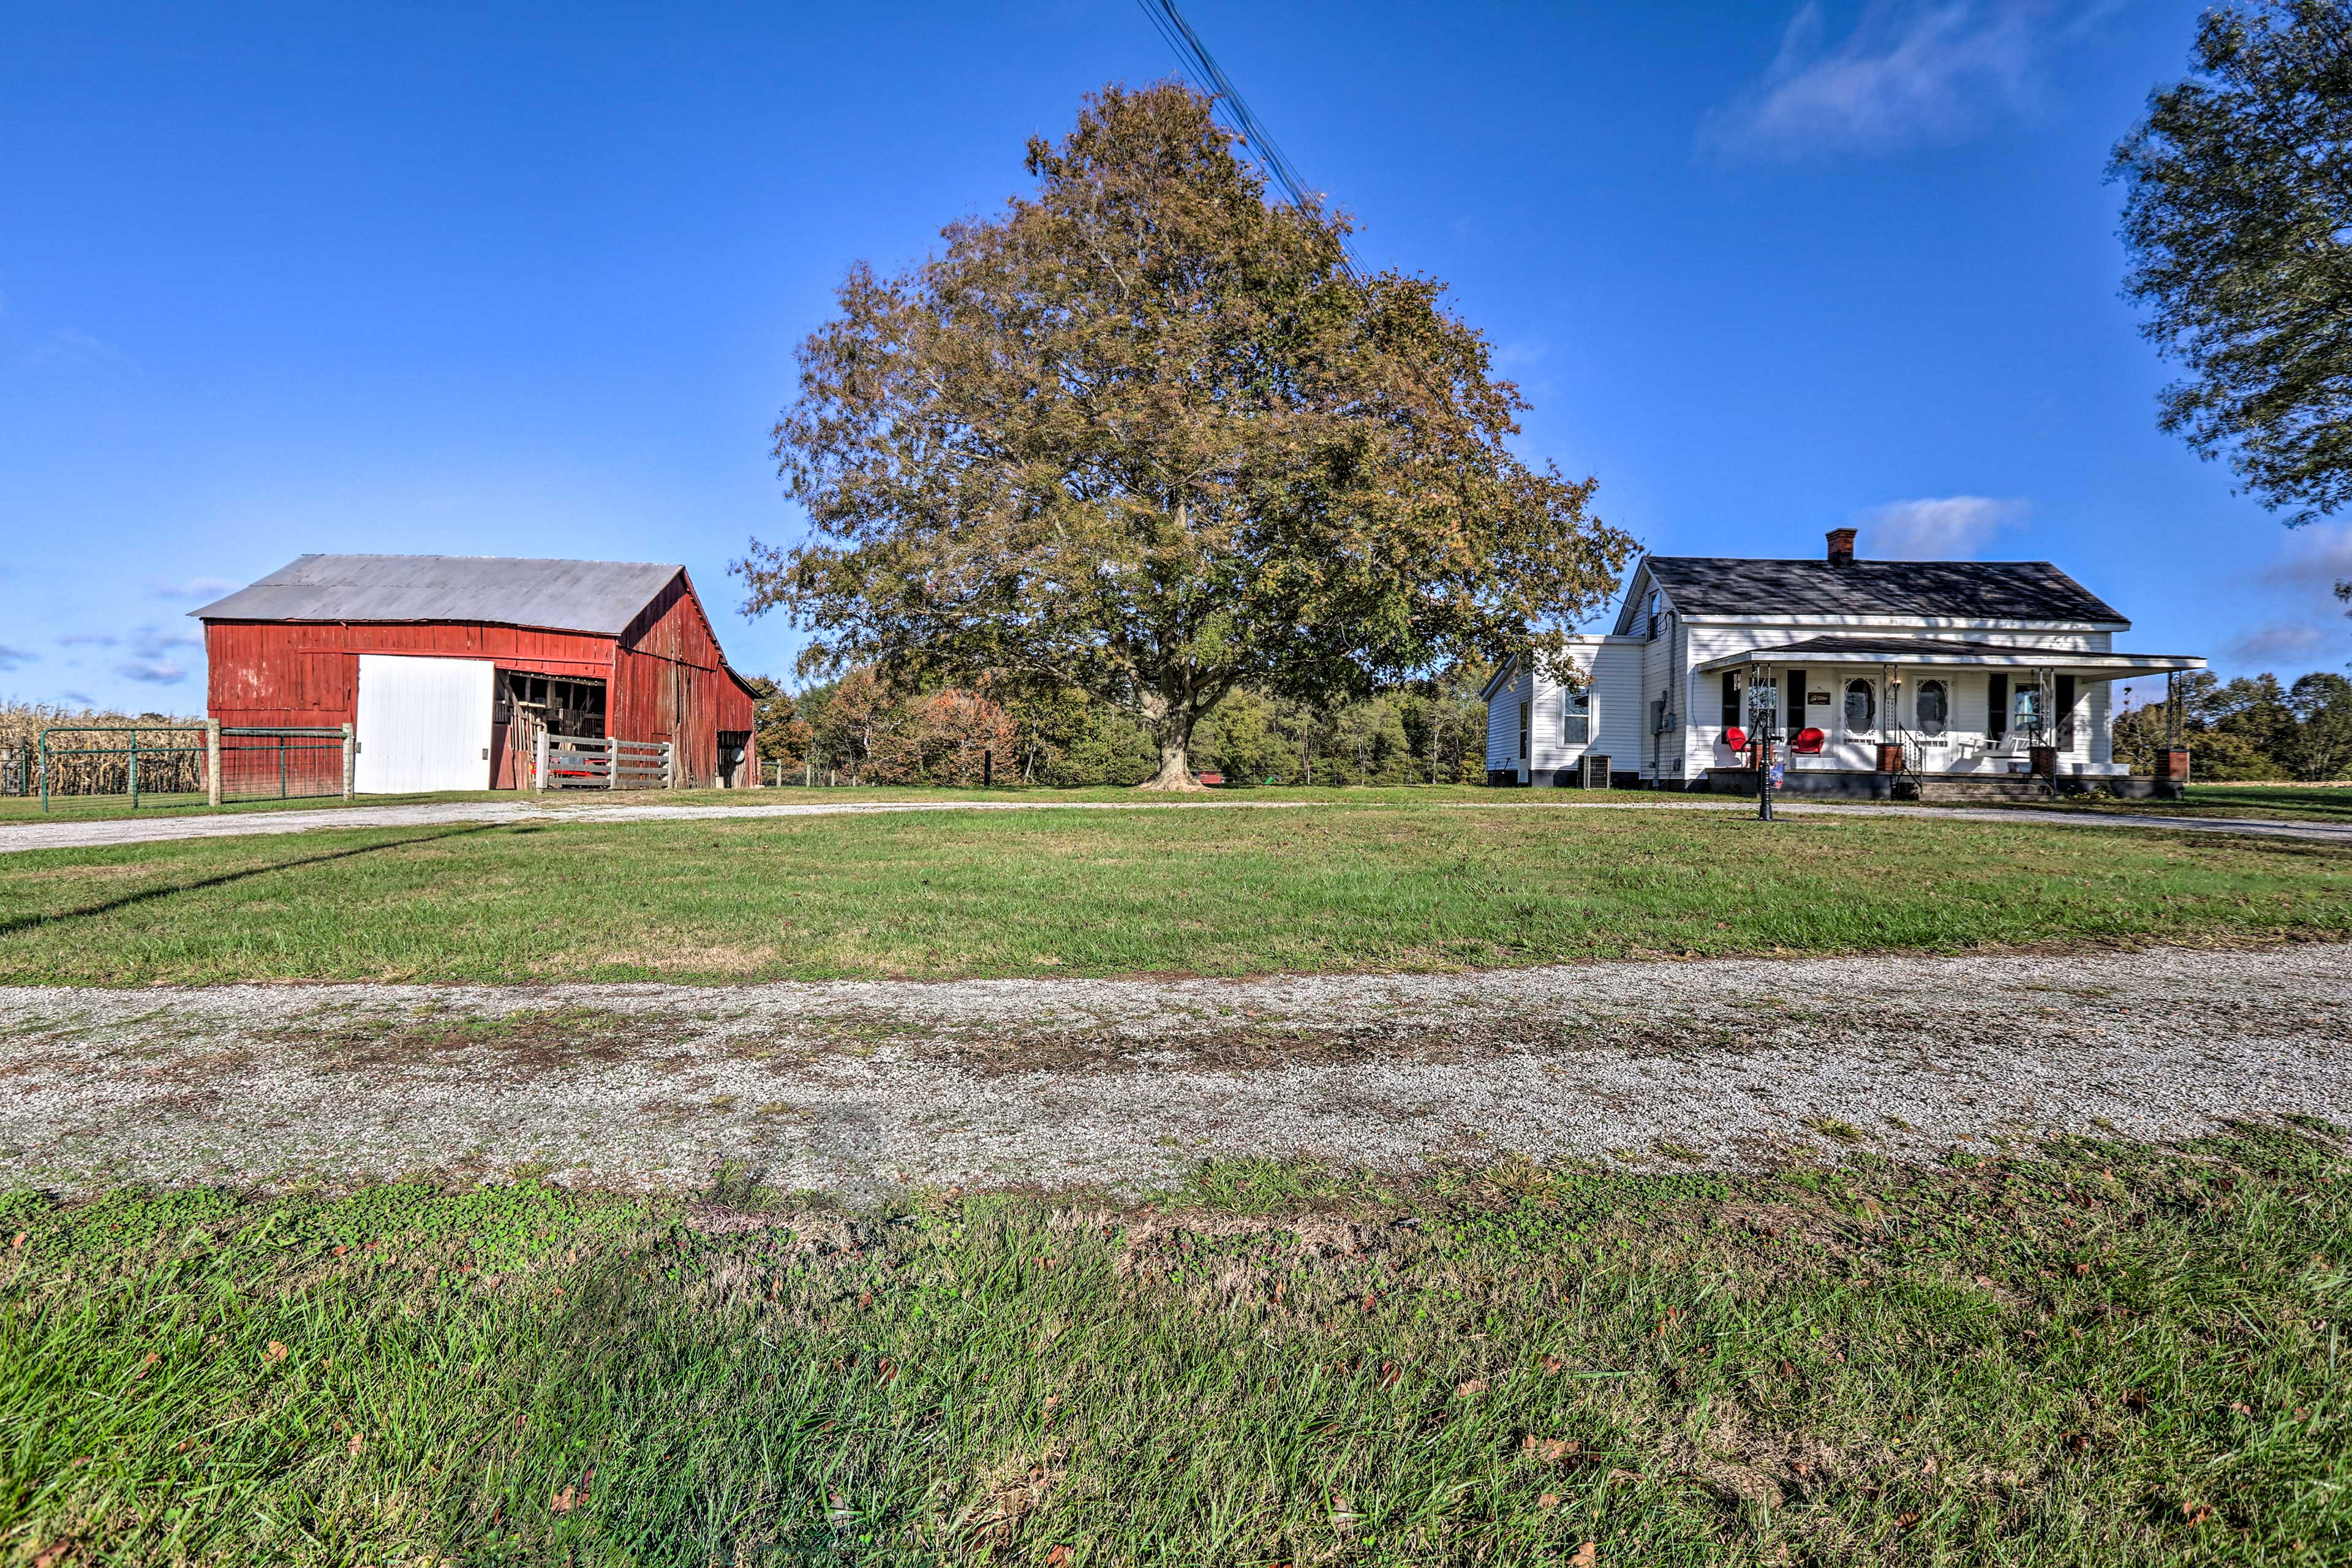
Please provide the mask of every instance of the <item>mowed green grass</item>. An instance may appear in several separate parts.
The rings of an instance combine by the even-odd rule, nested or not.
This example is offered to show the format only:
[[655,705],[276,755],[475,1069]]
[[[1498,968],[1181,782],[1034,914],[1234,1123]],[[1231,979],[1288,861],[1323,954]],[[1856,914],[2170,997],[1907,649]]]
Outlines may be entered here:
[[2200,816],[2316,821],[2352,822],[2352,786],[2341,787],[2250,784],[2192,784],[2183,802],[2117,800],[2103,796],[2062,796],[2044,806],[2018,809],[2063,809],[2164,816]]
[[1276,809],[1068,810],[606,825],[551,823],[343,831],[0,856],[0,982],[121,984],[272,979],[551,980],[1069,974],[1428,969],[1623,956],[1962,949],[2054,941],[2238,942],[2352,932],[2352,849],[2323,844],[1883,815],[1792,816],[1770,827],[1733,813],[1375,806]]
[[1009,1197],[933,1198],[851,1221],[759,1212],[760,1193],[719,1194],[721,1209],[570,1196],[531,1186],[451,1194],[408,1187],[258,1202],[206,1191],[63,1207],[26,1194],[1,1202],[0,1553],[41,1563],[739,1565],[989,1563],[1087,1568],[1108,1564],[2334,1563],[2352,1557],[2352,1397],[2345,1363],[2352,1175],[2336,1129],[2240,1132],[2180,1152],[2082,1142],[1930,1169],[1800,1168],[1768,1176],[1646,1178],[1507,1165],[1392,1189],[1280,1165],[1221,1165],[1150,1211]]

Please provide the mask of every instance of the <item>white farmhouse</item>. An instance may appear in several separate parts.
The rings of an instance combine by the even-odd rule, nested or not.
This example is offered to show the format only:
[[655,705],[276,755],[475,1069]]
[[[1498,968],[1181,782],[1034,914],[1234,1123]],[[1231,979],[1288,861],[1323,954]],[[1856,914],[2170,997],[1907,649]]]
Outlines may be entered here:
[[2202,658],[2116,652],[2113,640],[2130,622],[2049,562],[1874,562],[1855,559],[1855,530],[1836,529],[1822,561],[1652,556],[1636,564],[1612,632],[1571,638],[1569,670],[1556,673],[1508,660],[1488,683],[1488,777],[1494,784],[1596,784],[1754,793],[1753,754],[1735,743],[1764,731],[1785,741],[1785,792],[1868,796],[2045,794],[2053,788],[2147,793],[2110,754],[2110,683],[2204,668]]

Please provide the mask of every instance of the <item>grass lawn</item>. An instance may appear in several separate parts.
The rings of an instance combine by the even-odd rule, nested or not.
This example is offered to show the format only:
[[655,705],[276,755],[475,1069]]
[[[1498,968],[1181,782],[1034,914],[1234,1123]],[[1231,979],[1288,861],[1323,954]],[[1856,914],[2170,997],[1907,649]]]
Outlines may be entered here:
[[2035,808],[2074,810],[2164,816],[2205,816],[2352,822],[2352,787],[2304,786],[2260,784],[2190,784],[2185,801],[2120,801],[2104,797],[2063,797]]
[[0,857],[0,983],[138,984],[270,979],[488,980],[910,976],[1430,969],[1622,956],[1960,949],[2053,941],[2223,942],[2352,935],[2352,850],[2331,845],[1879,815],[1791,817],[1770,828],[1735,814],[1605,810],[1433,810],[1379,804],[1305,811],[1019,812],[624,824],[456,825],[25,852]]
[[1089,1564],[2331,1563],[2352,1557],[2352,1404],[2344,1363],[2352,1170],[2334,1131],[2244,1132],[2183,1151],[2083,1142],[1924,1170],[1865,1165],[1742,1178],[1649,1178],[1507,1166],[1395,1188],[1281,1165],[1213,1166],[1168,1204],[1137,1212],[1018,1196],[931,1197],[894,1215],[844,1218],[772,1207],[755,1191],[684,1208],[518,1187],[453,1194],[410,1187],[257,1201],[205,1190],[62,1209],[29,1194],[1,1200],[0,1552],[21,1563],[804,1564],[977,1562]]
[[518,799],[515,792],[478,791],[400,795],[367,795],[347,801],[339,796],[235,801],[212,808],[203,795],[142,795],[141,806],[134,811],[124,795],[54,796],[46,813],[38,794],[24,796],[0,795],[0,826],[26,823],[100,820],[156,820],[258,812],[294,811],[331,811],[354,806],[404,805]]
[[[452,791],[416,795],[381,795],[239,801],[211,808],[202,795],[145,795],[135,812],[121,795],[57,796],[45,815],[40,796],[0,796],[0,826],[20,821],[160,819],[260,811],[345,809],[393,805],[489,802],[561,809],[615,805],[732,805],[814,803],[989,801],[992,802],[1164,804],[1170,797],[1120,786],[1059,789],[1002,787],[986,790],[923,786],[819,787],[782,786],[751,792],[713,789],[667,791]],[[1550,804],[1590,797],[1559,797],[1549,792],[1508,791],[1480,785],[1276,787],[1233,789],[1181,798],[1226,804],[1296,801],[1417,805],[1451,804]]]

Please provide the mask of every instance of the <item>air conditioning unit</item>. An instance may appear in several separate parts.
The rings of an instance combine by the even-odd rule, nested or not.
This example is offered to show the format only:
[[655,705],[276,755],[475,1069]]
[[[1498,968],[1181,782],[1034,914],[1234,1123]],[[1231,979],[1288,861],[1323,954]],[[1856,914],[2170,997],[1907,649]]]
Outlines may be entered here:
[[1588,751],[1580,761],[1580,784],[1586,789],[1608,789],[1611,785],[1611,756],[1594,753]]

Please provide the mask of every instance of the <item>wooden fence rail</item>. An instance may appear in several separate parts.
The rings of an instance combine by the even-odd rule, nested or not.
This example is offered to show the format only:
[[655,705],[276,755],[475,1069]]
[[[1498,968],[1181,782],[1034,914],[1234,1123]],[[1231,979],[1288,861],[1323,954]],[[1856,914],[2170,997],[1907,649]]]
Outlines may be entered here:
[[675,755],[673,743],[623,741],[611,739],[555,736],[541,732],[536,743],[532,787],[541,791],[555,789],[644,789],[674,787]]

